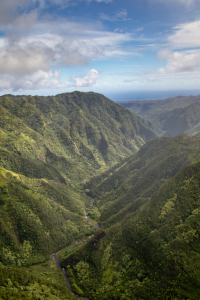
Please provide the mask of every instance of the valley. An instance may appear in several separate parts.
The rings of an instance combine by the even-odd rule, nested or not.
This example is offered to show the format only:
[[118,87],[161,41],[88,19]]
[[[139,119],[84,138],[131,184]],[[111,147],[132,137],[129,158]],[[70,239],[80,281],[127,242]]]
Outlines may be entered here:
[[99,300],[170,299],[198,299],[200,295],[200,259],[199,255],[200,243],[199,235],[200,231],[200,175],[199,171],[200,157],[199,114],[199,96],[191,97],[180,97],[157,101],[136,101],[122,103],[129,110],[117,104],[100,94],[73,92],[50,97],[5,95],[0,98],[0,280],[0,299],[34,299],[67,300],[76,299],[75,295],[81,299]]

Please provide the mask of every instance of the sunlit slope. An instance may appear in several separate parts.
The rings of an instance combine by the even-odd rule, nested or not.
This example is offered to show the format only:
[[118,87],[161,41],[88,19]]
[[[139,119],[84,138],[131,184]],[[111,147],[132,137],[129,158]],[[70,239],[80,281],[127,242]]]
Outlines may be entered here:
[[[68,268],[68,273],[75,287],[78,286],[91,300],[96,299],[117,299],[190,299],[195,300],[199,298],[200,292],[200,257],[199,253],[200,249],[200,239],[199,235],[200,231],[200,162],[183,168],[179,173],[164,183],[157,190],[141,208],[136,210],[129,215],[121,224],[116,224],[111,228],[106,230],[106,235],[94,243],[93,240],[69,256],[64,258],[62,262],[63,266],[71,265]],[[86,284],[82,281],[81,276],[84,272],[86,279]]]
[[79,191],[75,192],[65,185],[51,180],[43,179],[33,179],[8,171],[0,166],[0,256],[0,260],[3,264],[8,265],[22,266],[43,260],[59,248],[65,246],[71,242],[83,236],[91,233],[91,228],[85,219],[85,213],[86,209],[90,204],[90,198]]
[[2,166],[23,174],[33,172],[33,177],[38,177],[44,168],[42,177],[59,180],[64,182],[65,180],[79,182],[92,176],[95,172],[103,170],[135,152],[148,140],[156,137],[156,134],[152,131],[150,123],[141,119],[100,94],[75,92],[73,93],[63,94],[52,97],[23,96],[17,97],[7,95],[0,97],[1,131],[1,156]]
[[93,214],[103,226],[109,226],[120,221],[132,212],[136,211],[140,206],[144,205],[163,183],[172,177],[184,167],[191,163],[192,161],[199,153],[200,141],[199,137],[189,137],[186,135],[180,135],[175,138],[165,137],[150,141],[143,146],[140,151],[114,168],[114,167],[104,174],[92,178],[89,183],[85,185],[86,191],[88,192],[96,198],[96,207],[94,207]]

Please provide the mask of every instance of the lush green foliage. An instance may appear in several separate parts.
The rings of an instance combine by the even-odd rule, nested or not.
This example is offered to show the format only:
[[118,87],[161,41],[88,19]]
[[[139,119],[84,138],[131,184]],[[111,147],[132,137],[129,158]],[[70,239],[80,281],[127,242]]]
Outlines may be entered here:
[[129,218],[131,213],[133,213],[143,205],[148,202],[150,197],[156,192],[163,183],[175,175],[185,166],[191,163],[192,161],[199,154],[200,141],[200,137],[189,137],[185,135],[181,135],[174,138],[164,137],[147,142],[140,150],[139,152],[101,175],[93,177],[85,186],[86,190],[96,197],[94,209],[91,211],[100,225],[108,227],[119,222],[124,218]]
[[22,269],[12,268],[8,268],[2,265],[0,267],[0,299],[4,300],[19,300],[23,299],[30,300],[42,300],[46,299],[51,300],[71,300],[76,299],[69,291],[67,287],[64,279],[60,270],[56,266],[55,261],[50,263],[46,263],[30,268]]
[[[89,296],[90,300],[178,299],[197,300],[200,296],[200,238],[200,184],[200,134],[190,137],[181,134],[175,138],[166,137],[150,140],[157,136],[152,130],[151,124],[145,121],[99,94],[74,92],[53,97],[13,97],[9,95],[0,97],[0,276],[0,299],[47,299],[54,300],[75,299],[68,289],[61,272],[55,267],[55,262],[47,263],[50,254],[62,248],[58,256],[67,271],[73,291],[82,296]],[[170,107],[177,110],[176,121],[178,125],[180,109],[185,112],[186,103],[199,100],[190,98],[185,101],[182,97],[178,108],[175,99],[169,99],[165,102],[159,101],[156,106],[152,103],[146,110],[153,104],[156,113],[165,112]],[[91,203],[91,195],[95,200],[95,205],[87,215],[103,227],[95,232],[85,218],[85,214]],[[186,118],[192,127],[199,117],[191,112],[191,119]],[[83,242],[66,247],[74,241],[79,239]],[[198,103],[191,106],[197,112]],[[174,109],[168,116],[174,116]]]
[[1,260],[4,264],[20,266],[31,264],[39,260],[45,260],[46,256],[56,250],[85,235],[88,235],[93,231],[85,219],[85,210],[87,205],[89,207],[90,199],[83,194],[72,191],[64,184],[53,182],[47,180],[31,179],[24,176],[9,172],[0,167],[0,188],[1,192],[0,201],[0,225],[1,229],[0,242],[0,254]]
[[75,93],[62,94],[52,97],[34,97],[30,96],[24,97],[17,97],[4,96],[0,97],[0,133],[1,139],[0,143],[1,165],[7,169],[30,177],[39,178],[45,178],[58,181],[65,183],[72,184],[82,181],[103,170],[135,152],[148,140],[156,137],[156,134],[152,131],[150,123],[143,120],[110,100],[99,94],[74,92]]
[[[84,236],[91,234],[92,228],[85,219],[85,213],[90,204],[90,199],[77,187],[80,182],[105,169],[136,151],[146,140],[156,137],[155,133],[150,129],[150,124],[99,94],[74,92],[50,97],[15,96],[7,95],[0,97],[0,184],[1,188],[0,209],[0,225],[2,233],[0,237],[0,258],[6,264],[25,265],[44,260],[46,255]],[[31,250],[28,257],[24,249],[29,246]]]
[[[174,177],[166,182],[162,186],[150,199],[142,208],[137,210],[121,223],[114,226],[110,229],[106,231],[106,235],[96,243],[90,242],[70,255],[63,259],[62,264],[68,267],[68,273],[75,287],[79,288],[92,299],[189,299],[198,299],[200,294],[200,257],[199,253],[200,249],[200,239],[199,235],[200,231],[200,163],[185,168]],[[82,274],[86,275],[82,281]]]

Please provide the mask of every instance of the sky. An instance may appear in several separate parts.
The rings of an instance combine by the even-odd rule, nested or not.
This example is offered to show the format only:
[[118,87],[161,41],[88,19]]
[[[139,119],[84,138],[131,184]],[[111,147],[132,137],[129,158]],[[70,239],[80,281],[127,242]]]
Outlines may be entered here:
[[120,93],[127,91],[200,90],[200,0],[194,0],[5,0],[0,0],[0,95],[9,93],[14,94],[53,95],[74,90],[99,92],[104,94],[113,92]]

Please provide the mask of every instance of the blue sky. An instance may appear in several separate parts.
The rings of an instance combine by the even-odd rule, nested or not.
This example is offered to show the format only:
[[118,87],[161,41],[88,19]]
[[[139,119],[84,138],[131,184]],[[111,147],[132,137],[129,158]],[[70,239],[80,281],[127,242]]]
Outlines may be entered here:
[[194,0],[59,0],[0,0],[0,93],[50,95],[76,90],[85,91],[93,91],[104,93],[129,91],[190,90],[200,89],[200,0]]

